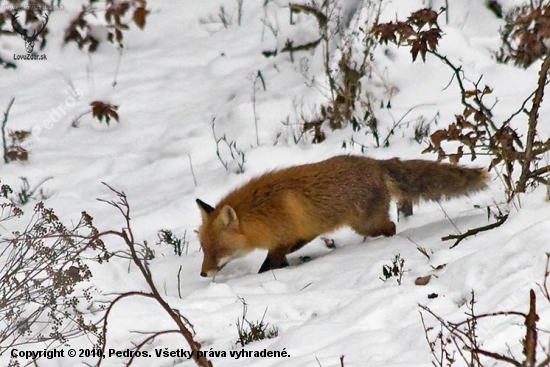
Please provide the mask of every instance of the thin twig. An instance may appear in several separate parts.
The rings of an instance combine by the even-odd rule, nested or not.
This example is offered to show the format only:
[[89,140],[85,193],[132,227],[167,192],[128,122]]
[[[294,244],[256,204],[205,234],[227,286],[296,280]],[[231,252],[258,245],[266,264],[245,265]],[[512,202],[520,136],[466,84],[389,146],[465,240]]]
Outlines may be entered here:
[[519,362],[511,358],[497,353],[491,352],[479,348],[471,349],[467,349],[469,348],[466,349],[472,353],[477,353],[491,358],[498,361],[501,361],[509,363],[517,367],[522,367],[523,365]]
[[117,61],[117,65],[115,70],[114,79],[112,85],[113,89],[118,83],[118,75],[120,67],[123,52],[123,48],[121,47],[118,48],[119,54],[119,56]]
[[11,101],[10,101],[6,110],[4,113],[4,116],[2,124],[1,133],[2,131],[3,149],[3,153],[4,161],[6,164],[10,162],[8,155],[7,143],[6,134],[5,128],[8,120],[10,110],[15,100],[15,97],[12,97]]
[[441,204],[439,200],[436,201],[443,212],[445,216],[449,221],[458,233],[460,234],[461,232],[447,213]]
[[192,175],[195,187],[197,187],[198,186],[196,178],[193,167],[191,155],[189,153],[188,156],[190,168]]
[[178,282],[178,294],[180,299],[182,299],[181,290],[181,280],[180,275],[181,277],[182,266],[180,265],[178,272],[177,278]]
[[[260,71],[258,71],[258,73],[253,83],[252,105],[255,128],[256,140],[256,145],[259,146],[259,134],[258,127],[259,117],[257,109],[257,103],[256,94],[257,90],[256,85],[260,75],[261,75]],[[263,82],[263,78],[261,78],[262,84]],[[265,83],[264,85],[264,91],[265,89]]]
[[[162,335],[171,334],[179,334],[181,330],[163,330],[165,331],[156,332],[151,335],[145,339],[140,343],[134,347],[134,351],[138,351],[142,348],[148,343],[152,341],[157,337]],[[131,365],[138,354],[137,353],[133,353],[130,359],[126,364],[126,367],[130,366]]]

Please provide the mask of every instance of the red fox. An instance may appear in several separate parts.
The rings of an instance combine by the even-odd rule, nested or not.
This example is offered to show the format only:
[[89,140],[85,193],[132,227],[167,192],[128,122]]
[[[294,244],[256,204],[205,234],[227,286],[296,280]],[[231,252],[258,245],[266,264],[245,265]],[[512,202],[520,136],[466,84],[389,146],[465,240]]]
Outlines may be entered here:
[[488,178],[487,171],[481,168],[467,168],[456,165],[419,160],[379,160],[358,156],[337,156],[320,162],[275,170],[254,178],[222,199],[215,208],[198,199],[196,201],[202,214],[202,224],[199,229],[199,238],[204,254],[200,276],[213,276],[232,259],[243,255],[255,249],[268,249],[268,254],[259,271],[260,272],[287,266],[286,255],[300,248],[318,236],[343,226],[349,226],[360,235],[372,237],[381,236],[394,236],[396,228],[389,215],[390,197],[406,206],[416,202],[420,199],[431,200],[461,196],[483,189]]

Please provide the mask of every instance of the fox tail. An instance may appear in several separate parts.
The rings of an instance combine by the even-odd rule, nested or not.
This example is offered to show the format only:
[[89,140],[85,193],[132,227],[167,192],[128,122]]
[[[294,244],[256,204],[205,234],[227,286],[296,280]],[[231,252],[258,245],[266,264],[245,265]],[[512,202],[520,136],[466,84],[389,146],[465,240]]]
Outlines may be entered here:
[[452,164],[435,162],[420,160],[400,160],[395,158],[393,159],[381,161],[381,165],[385,175],[385,180],[391,196],[402,202],[414,203],[419,201],[419,199],[432,200],[447,199],[466,195],[484,189],[488,180],[488,174],[486,170],[482,168],[468,168]]

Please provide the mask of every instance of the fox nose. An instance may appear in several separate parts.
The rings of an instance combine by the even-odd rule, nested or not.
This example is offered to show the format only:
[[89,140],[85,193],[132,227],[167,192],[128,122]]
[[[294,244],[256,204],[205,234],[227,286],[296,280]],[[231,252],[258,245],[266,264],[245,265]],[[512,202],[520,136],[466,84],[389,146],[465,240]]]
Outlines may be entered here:
[[207,273],[203,271],[201,271],[200,276],[203,277],[207,277]]

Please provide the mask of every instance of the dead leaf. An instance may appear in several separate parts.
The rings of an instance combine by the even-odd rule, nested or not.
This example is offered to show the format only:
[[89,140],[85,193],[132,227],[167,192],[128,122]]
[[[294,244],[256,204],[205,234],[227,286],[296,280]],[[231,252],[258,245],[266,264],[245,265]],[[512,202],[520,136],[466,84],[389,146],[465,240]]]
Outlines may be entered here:
[[428,284],[432,276],[430,275],[426,275],[428,276],[420,277],[416,278],[414,283],[418,286],[424,286]]
[[148,11],[143,7],[138,7],[134,12],[133,16],[133,20],[136,25],[141,29],[143,30],[145,26],[146,21],[146,17],[148,13]]

